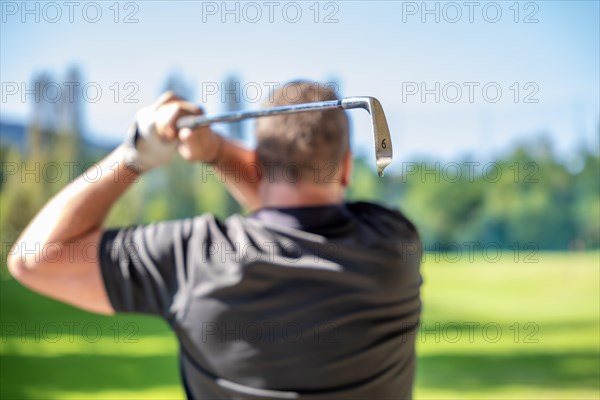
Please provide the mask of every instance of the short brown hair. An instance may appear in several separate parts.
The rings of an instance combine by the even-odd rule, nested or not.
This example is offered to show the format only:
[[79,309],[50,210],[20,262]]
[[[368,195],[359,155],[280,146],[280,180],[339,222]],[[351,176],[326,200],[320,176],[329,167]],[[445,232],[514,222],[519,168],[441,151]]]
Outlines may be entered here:
[[[278,181],[283,175],[282,170],[293,165],[300,175],[300,180],[314,176],[315,167],[322,169],[332,165],[341,163],[349,148],[349,122],[344,110],[327,110],[325,111],[314,111],[266,117],[257,119],[256,129],[257,141],[257,158],[261,168],[268,168],[274,170],[273,181]],[[338,99],[334,87],[315,82],[305,81],[294,81],[285,84],[270,94],[265,106],[272,107]]]

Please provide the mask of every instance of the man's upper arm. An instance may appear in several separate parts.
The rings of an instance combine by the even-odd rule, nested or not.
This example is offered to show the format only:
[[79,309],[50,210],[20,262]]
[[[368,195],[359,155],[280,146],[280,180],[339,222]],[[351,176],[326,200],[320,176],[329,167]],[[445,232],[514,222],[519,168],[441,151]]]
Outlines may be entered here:
[[96,253],[102,232],[98,228],[71,242],[65,243],[49,243],[40,248],[33,260],[25,260],[23,255],[17,254],[9,260],[9,267],[13,276],[24,285],[44,295],[86,310],[103,314],[112,314],[114,311],[105,290]]
[[[170,319],[185,301],[188,267],[193,261],[188,250],[188,244],[192,238],[195,224],[201,223],[199,219],[160,222],[153,224],[105,231],[99,241],[98,256],[99,267],[106,292],[115,311],[134,312],[157,315]],[[193,243],[200,243],[196,239]]]
[[17,262],[16,257],[9,261],[11,272],[22,284],[42,294],[85,310],[105,314],[123,311],[159,315],[169,319],[175,311],[174,303],[177,297],[185,294],[185,282],[187,278],[187,265],[190,261],[187,248],[193,232],[194,220],[190,219],[117,229],[95,230],[71,242],[60,244],[47,244],[39,253],[35,262]]

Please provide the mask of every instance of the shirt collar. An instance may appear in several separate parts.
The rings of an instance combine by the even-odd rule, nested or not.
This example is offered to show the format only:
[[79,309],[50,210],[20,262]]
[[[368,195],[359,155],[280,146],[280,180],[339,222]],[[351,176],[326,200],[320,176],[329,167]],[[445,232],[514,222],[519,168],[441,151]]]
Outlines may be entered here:
[[288,207],[284,208],[274,207],[268,207],[262,208],[252,213],[249,217],[257,220],[301,230],[317,233],[333,228],[338,228],[350,221],[351,215],[345,203],[329,205],[302,207]]

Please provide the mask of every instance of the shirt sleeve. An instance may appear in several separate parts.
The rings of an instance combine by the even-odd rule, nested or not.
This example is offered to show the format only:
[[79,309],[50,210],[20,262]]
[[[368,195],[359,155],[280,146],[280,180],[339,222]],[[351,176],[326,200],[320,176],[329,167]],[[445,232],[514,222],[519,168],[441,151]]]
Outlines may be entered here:
[[125,228],[106,230],[101,239],[99,250],[99,262],[106,291],[114,309],[118,312],[133,312],[156,315],[171,319],[177,311],[178,305],[182,303],[182,297],[186,296],[186,285],[189,265],[188,246],[194,230],[194,226],[202,221],[187,220],[171,221]]

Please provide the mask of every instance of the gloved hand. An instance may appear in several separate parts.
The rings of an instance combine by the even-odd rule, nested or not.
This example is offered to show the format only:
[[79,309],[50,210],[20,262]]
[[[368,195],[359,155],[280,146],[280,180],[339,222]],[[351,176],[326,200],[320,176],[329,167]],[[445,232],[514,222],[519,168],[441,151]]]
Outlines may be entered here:
[[203,111],[196,106],[177,97],[172,92],[167,92],[154,104],[139,111],[136,116],[136,120],[125,143],[124,160],[130,167],[140,173],[145,172],[168,163],[178,149],[182,157],[189,161],[206,161],[206,159],[214,159],[217,153],[219,141],[217,136],[207,127],[196,128],[193,133],[188,129],[177,130],[176,123],[180,117],[188,115],[201,115]]
[[125,145],[124,160],[130,168],[142,173],[165,164],[169,162],[177,148],[177,141],[162,137],[158,133],[156,127],[156,110],[158,109],[153,106],[149,106],[142,109],[137,113],[135,122],[131,128],[128,134]]

